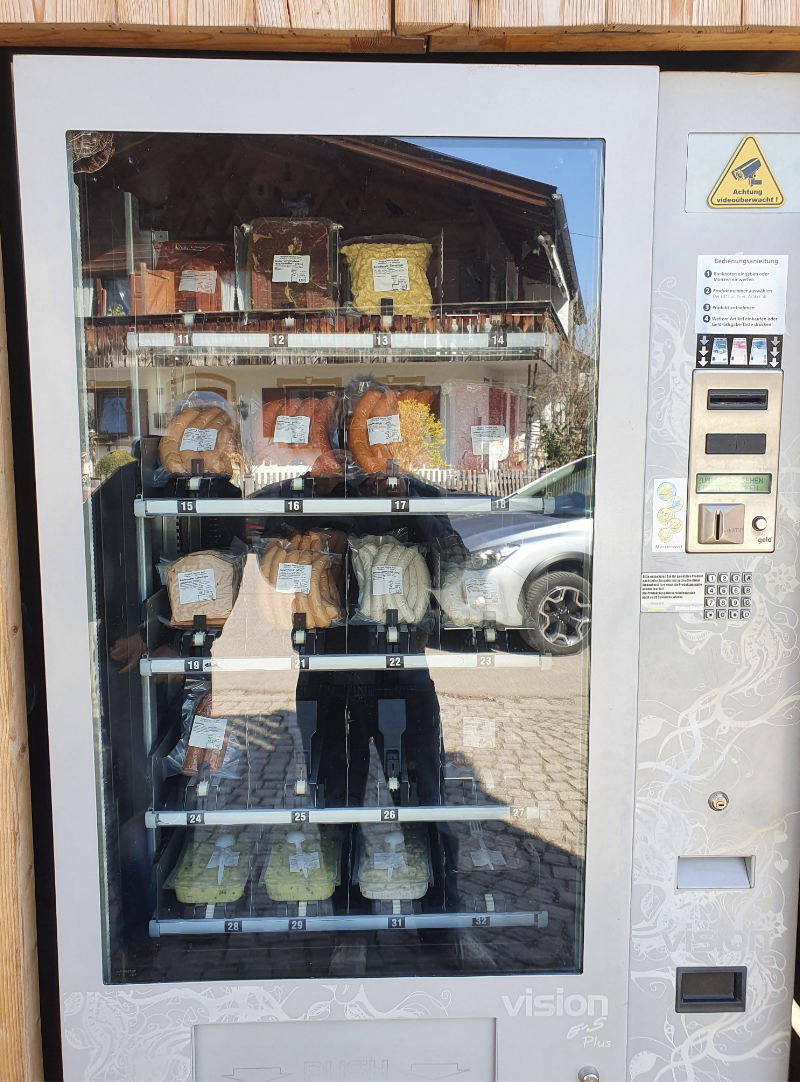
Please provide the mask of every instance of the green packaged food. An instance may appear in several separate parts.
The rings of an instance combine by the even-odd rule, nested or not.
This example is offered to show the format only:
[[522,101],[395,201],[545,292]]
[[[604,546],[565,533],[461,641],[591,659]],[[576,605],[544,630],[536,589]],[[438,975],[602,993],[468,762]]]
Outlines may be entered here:
[[271,900],[281,902],[298,902],[321,901],[329,898],[340,881],[340,839],[335,832],[308,824],[303,830],[273,831],[269,859],[263,873],[262,879]]
[[178,901],[188,904],[211,904],[233,902],[241,898],[249,876],[250,864],[254,846],[252,839],[227,833],[219,833],[211,837],[196,839],[189,843],[171,880]]
[[413,900],[422,897],[427,891],[431,875],[428,841],[426,830],[420,827],[401,827],[395,824],[385,826],[381,825],[363,824],[359,832],[358,881],[362,893],[366,898],[376,900]]

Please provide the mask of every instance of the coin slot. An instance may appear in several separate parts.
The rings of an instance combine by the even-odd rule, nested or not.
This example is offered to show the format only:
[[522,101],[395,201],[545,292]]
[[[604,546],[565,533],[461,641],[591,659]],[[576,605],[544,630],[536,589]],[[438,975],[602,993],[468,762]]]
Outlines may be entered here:
[[708,390],[707,399],[707,410],[768,410],[768,389],[749,389],[745,388],[731,389],[714,388]]

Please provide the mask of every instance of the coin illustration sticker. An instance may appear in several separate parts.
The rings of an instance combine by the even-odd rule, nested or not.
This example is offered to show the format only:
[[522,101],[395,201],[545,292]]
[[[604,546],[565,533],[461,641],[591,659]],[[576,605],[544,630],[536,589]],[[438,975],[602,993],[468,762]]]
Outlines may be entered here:
[[671,552],[683,552],[685,547],[685,535],[687,496],[687,478],[657,478],[653,483],[652,553]]

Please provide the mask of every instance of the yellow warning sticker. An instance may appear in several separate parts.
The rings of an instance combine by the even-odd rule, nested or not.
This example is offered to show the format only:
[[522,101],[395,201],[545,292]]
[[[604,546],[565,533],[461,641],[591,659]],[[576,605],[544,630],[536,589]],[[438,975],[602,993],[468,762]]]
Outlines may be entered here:
[[782,206],[785,201],[784,195],[755,137],[749,134],[742,140],[725,168],[707,200],[709,207],[718,209],[767,208]]

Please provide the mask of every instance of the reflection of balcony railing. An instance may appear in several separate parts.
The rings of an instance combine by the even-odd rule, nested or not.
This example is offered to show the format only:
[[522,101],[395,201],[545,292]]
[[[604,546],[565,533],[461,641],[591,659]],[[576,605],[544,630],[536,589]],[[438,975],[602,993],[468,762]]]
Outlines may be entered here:
[[[464,493],[491,496],[509,496],[539,477],[539,469],[534,467],[526,470],[499,470],[467,471],[450,468],[422,469],[414,471],[416,476],[451,493]],[[259,466],[252,469],[242,480],[242,487],[246,497],[264,488],[305,474],[310,467],[304,465],[276,467]]]

